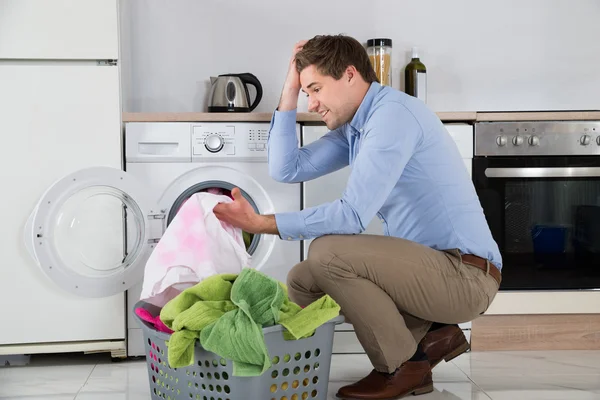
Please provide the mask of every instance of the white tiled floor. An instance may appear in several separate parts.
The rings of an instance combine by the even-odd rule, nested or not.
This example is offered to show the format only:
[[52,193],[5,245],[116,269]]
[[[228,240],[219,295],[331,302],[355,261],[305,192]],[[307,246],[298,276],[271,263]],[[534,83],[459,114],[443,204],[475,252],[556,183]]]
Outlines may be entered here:
[[[434,369],[434,393],[412,398],[420,400],[460,400],[464,399],[523,400],[567,400],[600,399],[600,351],[559,351],[555,352],[494,352],[466,354],[449,363],[442,363]],[[0,368],[0,399],[35,400],[151,400],[145,361],[112,362],[105,356],[67,356],[34,357],[30,366]],[[328,399],[333,399],[338,388],[361,378],[370,372],[371,367],[366,356],[346,355],[333,357]]]

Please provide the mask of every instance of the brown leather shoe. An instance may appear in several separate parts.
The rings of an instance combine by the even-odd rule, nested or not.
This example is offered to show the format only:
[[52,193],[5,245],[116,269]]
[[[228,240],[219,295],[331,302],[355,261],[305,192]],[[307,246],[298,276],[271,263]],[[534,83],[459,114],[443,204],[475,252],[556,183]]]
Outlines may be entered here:
[[431,368],[428,361],[407,361],[392,374],[385,374],[374,370],[366,377],[354,384],[340,388],[336,396],[341,399],[348,400],[386,400],[399,399],[409,394],[418,395],[432,392],[433,388]]
[[447,362],[455,358],[470,349],[470,345],[467,340],[462,331],[459,327],[453,325],[449,325],[442,328],[427,333],[420,343],[424,353],[426,353],[432,369],[443,360]]

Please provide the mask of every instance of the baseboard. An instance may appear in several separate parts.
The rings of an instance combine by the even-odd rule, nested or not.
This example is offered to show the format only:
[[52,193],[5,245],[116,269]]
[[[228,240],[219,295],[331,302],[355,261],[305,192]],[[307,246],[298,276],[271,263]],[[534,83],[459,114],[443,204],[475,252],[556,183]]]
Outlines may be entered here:
[[[365,352],[356,335],[353,330],[341,330],[344,329],[352,328],[352,325],[346,325],[334,333],[333,354],[364,354]],[[462,329],[467,341],[471,342],[471,329]]]
[[356,335],[354,331],[337,331],[334,333],[333,354],[364,354],[365,352]]
[[128,357],[137,357],[146,355],[146,350],[144,340],[143,332],[141,328],[128,328],[127,345],[127,353]]
[[472,351],[554,350],[600,350],[600,314],[535,314],[531,315],[483,315],[472,322],[471,340]]
[[109,352],[116,357],[122,357],[126,354],[125,340],[106,340],[102,341],[89,341],[67,342],[43,343],[18,344],[10,345],[4,345],[0,346],[0,355],[19,355],[23,354],[27,355],[36,354],[59,353],[69,353],[73,352],[96,353]]

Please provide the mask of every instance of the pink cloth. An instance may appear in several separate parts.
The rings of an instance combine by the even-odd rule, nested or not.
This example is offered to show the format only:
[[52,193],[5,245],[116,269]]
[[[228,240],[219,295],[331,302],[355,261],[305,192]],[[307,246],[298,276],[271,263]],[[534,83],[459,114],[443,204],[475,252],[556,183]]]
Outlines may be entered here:
[[171,334],[174,332],[166,326],[160,319],[160,316],[152,316],[149,311],[145,309],[140,307],[135,309],[135,313],[143,320],[150,323],[154,326],[156,330],[166,333]]
[[223,195],[225,194],[223,189],[219,188],[210,188],[205,191],[212,194]]
[[239,274],[244,267],[249,267],[250,257],[246,250],[241,230],[218,220],[212,209],[219,203],[229,203],[234,201],[227,196],[203,192],[192,195],[179,210],[146,263],[141,299],[157,306],[162,307],[183,290],[196,284],[208,277],[216,274],[229,273]]
[[223,188],[210,188],[205,191],[208,193],[220,195],[225,195],[233,199],[233,198],[230,191],[222,189]]

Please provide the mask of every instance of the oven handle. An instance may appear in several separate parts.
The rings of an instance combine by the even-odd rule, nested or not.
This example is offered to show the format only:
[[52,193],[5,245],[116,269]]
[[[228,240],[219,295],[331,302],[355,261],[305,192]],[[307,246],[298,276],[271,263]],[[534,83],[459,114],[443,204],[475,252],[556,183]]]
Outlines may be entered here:
[[600,177],[600,167],[548,167],[546,168],[486,168],[485,173],[486,177],[491,178],[540,178],[585,177]]

